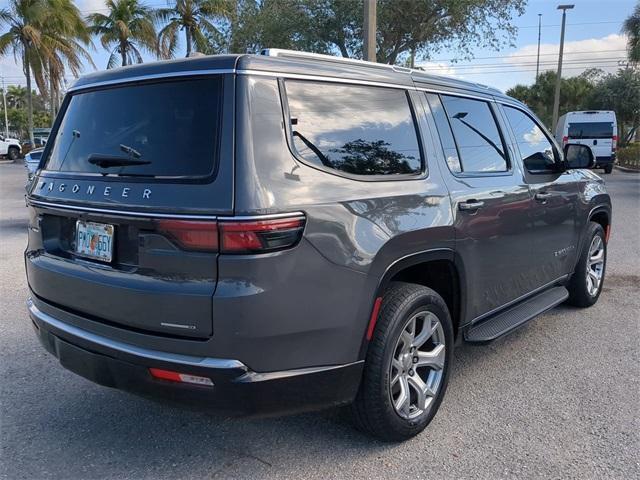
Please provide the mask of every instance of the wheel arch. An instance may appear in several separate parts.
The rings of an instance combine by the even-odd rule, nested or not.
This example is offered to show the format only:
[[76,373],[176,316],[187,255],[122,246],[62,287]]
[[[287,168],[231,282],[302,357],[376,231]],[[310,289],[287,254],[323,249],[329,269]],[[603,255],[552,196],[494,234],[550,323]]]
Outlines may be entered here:
[[[393,281],[402,281],[422,285],[432,289],[442,296],[449,309],[451,315],[455,338],[458,338],[460,326],[464,324],[464,273],[453,250],[446,248],[442,248],[408,255],[393,262],[388,266],[378,283],[371,307],[373,315],[377,299],[383,296],[384,292]],[[365,331],[359,359],[365,357],[368,344]]]

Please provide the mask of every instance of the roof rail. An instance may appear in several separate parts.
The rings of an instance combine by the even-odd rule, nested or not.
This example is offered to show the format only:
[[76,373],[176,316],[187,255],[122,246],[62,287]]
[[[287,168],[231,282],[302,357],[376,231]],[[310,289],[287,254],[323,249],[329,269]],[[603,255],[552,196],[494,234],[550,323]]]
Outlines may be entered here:
[[381,68],[402,73],[411,73],[411,69],[404,67],[373,62],[357,59],[348,58],[316,53],[283,49],[272,48],[268,48],[261,50],[260,55],[266,56],[277,57],[308,58],[330,62],[345,63],[366,66],[366,67]]

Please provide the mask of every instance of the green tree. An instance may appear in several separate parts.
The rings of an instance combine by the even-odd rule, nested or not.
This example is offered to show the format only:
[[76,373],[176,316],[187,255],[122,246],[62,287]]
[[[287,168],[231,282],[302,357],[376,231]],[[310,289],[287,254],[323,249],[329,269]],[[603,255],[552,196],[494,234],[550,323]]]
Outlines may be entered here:
[[640,62],[640,2],[635,7],[633,13],[624,21],[622,31],[627,35],[628,39],[627,48],[628,46],[628,57],[630,61],[635,63]]
[[223,19],[228,16],[231,10],[231,3],[226,0],[175,0],[172,7],[158,10],[156,14],[159,19],[167,23],[160,31],[158,36],[159,46],[162,55],[167,58],[173,57],[177,46],[179,31],[183,31],[185,36],[186,50],[187,57],[191,54],[194,44],[198,52],[209,53],[210,49],[209,37],[221,35],[221,33],[215,24],[216,20]]
[[102,46],[110,52],[107,68],[112,68],[118,63],[118,54],[120,57],[122,66],[143,62],[140,50],[145,50],[155,55],[159,55],[155,24],[155,16],[153,10],[137,0],[106,0],[106,6],[109,14],[95,13],[91,14],[87,17],[90,24],[90,32],[99,36]]
[[[525,0],[377,0],[377,58],[379,62],[394,64],[403,62],[414,52],[419,59],[427,59],[444,47],[457,49],[462,57],[469,57],[473,48],[480,46],[496,49],[513,41],[516,31],[512,23],[513,17],[524,12]],[[339,52],[343,57],[361,58],[362,54],[363,11],[362,0],[240,0],[229,26],[228,36],[231,40],[228,47],[230,51],[256,51],[266,47],[298,49],[321,53]]]
[[[529,106],[547,126],[551,127],[554,94],[557,75],[552,71],[547,71],[539,75],[537,82],[530,86],[517,85],[506,91],[507,95],[518,99]],[[589,70],[582,75],[561,79],[560,102],[559,110],[561,115],[569,111],[588,109],[590,99],[595,86],[593,79],[598,75],[593,70]]]
[[615,74],[609,74],[602,77],[595,86],[588,100],[589,108],[603,110],[615,110],[618,125],[619,143],[621,147],[625,146],[640,126],[640,72],[632,68],[621,69]]
[[21,61],[26,80],[27,100],[27,121],[29,138],[33,142],[33,111],[32,74],[41,91],[46,90],[44,77],[46,60],[51,54],[51,44],[58,40],[51,38],[51,32],[44,28],[47,18],[50,13],[47,3],[43,0],[11,0],[9,8],[0,10],[0,24],[8,24],[9,30],[0,36],[0,55],[5,55],[11,51],[16,61]]

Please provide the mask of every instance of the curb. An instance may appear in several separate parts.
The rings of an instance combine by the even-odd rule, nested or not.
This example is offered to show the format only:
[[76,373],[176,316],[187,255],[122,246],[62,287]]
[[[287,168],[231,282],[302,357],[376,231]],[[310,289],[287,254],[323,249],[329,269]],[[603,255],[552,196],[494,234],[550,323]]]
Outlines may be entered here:
[[0,165],[7,164],[11,164],[15,163],[14,160],[8,160],[0,159]]
[[635,169],[624,167],[618,165],[614,165],[614,168],[623,172],[632,173],[640,173],[640,169]]

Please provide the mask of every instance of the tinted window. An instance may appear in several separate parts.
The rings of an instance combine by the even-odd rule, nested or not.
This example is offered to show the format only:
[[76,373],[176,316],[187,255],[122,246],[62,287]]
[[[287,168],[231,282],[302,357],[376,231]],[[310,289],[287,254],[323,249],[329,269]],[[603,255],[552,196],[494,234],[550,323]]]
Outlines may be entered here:
[[445,112],[442,106],[439,96],[435,94],[427,94],[427,99],[438,131],[448,167],[453,173],[460,173],[462,169],[458,153],[448,120]]
[[[203,78],[195,80],[177,81],[120,87],[74,94],[71,98],[55,138],[53,147],[46,165],[46,169],[70,172],[101,172],[125,175],[162,176],[207,176],[214,170],[220,123],[220,111],[222,87],[222,78]],[[99,166],[92,162],[109,157],[116,161],[120,159],[150,163],[124,166]]]
[[299,155],[310,163],[356,175],[380,175],[415,174],[421,172],[422,166],[415,126],[406,91],[395,89],[297,81],[286,81],[286,87],[293,137],[293,144]]
[[553,170],[555,165],[553,145],[539,126],[535,123],[533,119],[523,112],[517,109],[510,107],[504,108],[509,123],[514,133],[523,162],[526,168],[531,171]]
[[455,138],[462,164],[463,171],[469,173],[481,173],[507,171],[507,163],[505,149],[495,119],[487,102],[458,97],[442,95],[442,100]]
[[570,123],[568,127],[568,134],[569,138],[578,139],[611,139],[614,135],[612,122],[590,122],[588,123]]

